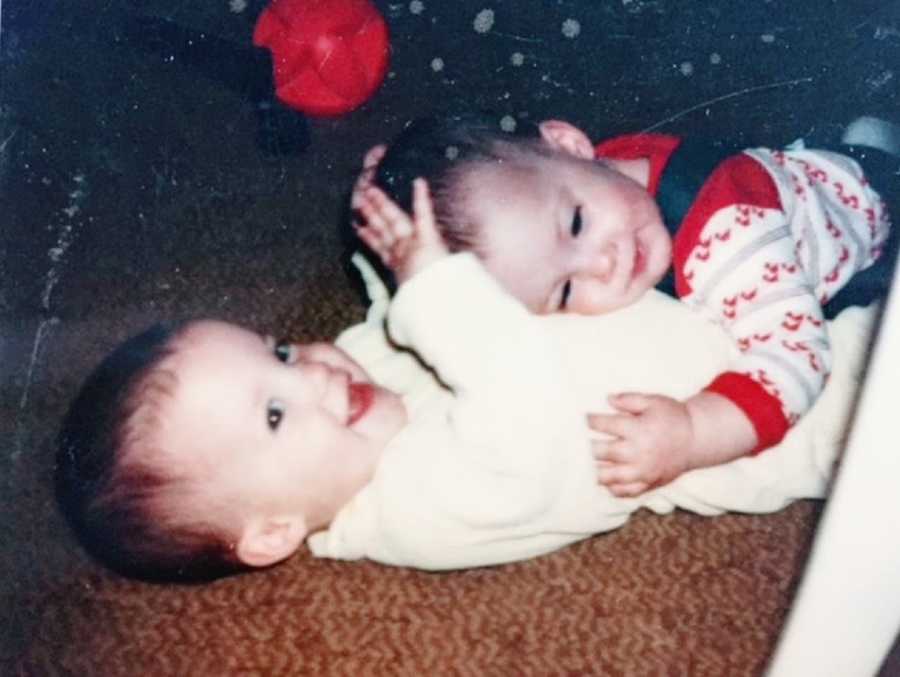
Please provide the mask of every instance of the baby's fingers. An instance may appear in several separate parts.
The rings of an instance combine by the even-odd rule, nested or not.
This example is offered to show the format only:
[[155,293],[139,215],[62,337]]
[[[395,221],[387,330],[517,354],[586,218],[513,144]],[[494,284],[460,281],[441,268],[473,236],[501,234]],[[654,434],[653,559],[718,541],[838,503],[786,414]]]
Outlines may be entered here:
[[382,236],[381,232],[367,226],[357,228],[357,234],[361,241],[370,249],[380,257],[385,265],[389,265],[392,257],[391,251],[392,245],[387,243]]
[[620,440],[591,440],[591,449],[593,458],[598,462],[604,464],[613,464],[626,463],[631,459],[631,455],[627,449],[622,445]]
[[627,437],[633,428],[634,419],[630,416],[619,414],[588,414],[587,419],[588,425],[593,431],[620,438]]
[[432,242],[440,239],[436,224],[432,200],[430,194],[429,188],[425,179],[418,178],[413,180],[413,198],[412,203],[415,222],[419,237],[425,242]]
[[613,394],[609,398],[610,404],[618,411],[634,415],[638,415],[646,411],[653,404],[653,397],[642,393],[629,392]]
[[355,182],[351,195],[351,208],[358,209],[362,203],[364,191],[371,186],[379,164],[386,152],[386,146],[382,143],[369,149],[364,156],[362,169]]
[[369,149],[364,155],[363,164],[363,170],[375,170],[385,155],[387,148],[387,144],[377,144]]
[[368,197],[363,197],[358,210],[363,219],[362,223],[356,225],[356,232],[365,243],[374,250],[380,253],[394,245],[396,239],[392,228]]
[[414,227],[409,215],[394,202],[382,191],[376,187],[368,187],[364,193],[364,201],[361,208],[371,225],[388,232],[395,238],[401,238],[408,237],[414,233]]
[[596,465],[598,482],[607,486],[640,483],[646,483],[646,478],[642,476],[640,469],[632,464],[624,463],[598,462]]
[[618,483],[607,486],[607,489],[615,496],[622,498],[626,498],[635,497],[647,491],[651,486],[645,482],[635,482],[633,483]]
[[365,197],[359,209],[365,220],[365,224],[357,226],[356,231],[361,240],[374,252],[379,255],[385,265],[393,267],[399,253],[398,246],[403,239],[396,236],[394,227],[390,221],[385,218],[383,213],[369,197]]

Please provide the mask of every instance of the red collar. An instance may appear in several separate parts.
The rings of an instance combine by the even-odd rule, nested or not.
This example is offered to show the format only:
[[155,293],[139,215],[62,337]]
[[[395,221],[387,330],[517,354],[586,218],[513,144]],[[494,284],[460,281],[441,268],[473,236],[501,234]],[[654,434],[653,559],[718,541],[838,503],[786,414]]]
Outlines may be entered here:
[[681,142],[681,138],[671,135],[648,133],[637,133],[618,136],[599,143],[595,148],[595,157],[628,160],[645,158],[649,159],[650,165],[648,192],[655,198],[657,194],[660,181],[668,161]]

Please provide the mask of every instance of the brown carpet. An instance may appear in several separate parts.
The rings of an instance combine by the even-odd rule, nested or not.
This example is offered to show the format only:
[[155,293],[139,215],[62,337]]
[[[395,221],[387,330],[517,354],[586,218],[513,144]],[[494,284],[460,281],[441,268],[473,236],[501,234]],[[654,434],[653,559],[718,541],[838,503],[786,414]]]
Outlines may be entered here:
[[759,675],[778,637],[818,511],[816,503],[803,501],[777,515],[706,518],[681,513],[661,517],[642,512],[620,530],[529,562],[464,572],[431,574],[364,563],[318,561],[303,553],[280,567],[199,587],[160,586],[124,581],[98,571],[86,571],[41,593],[39,622],[17,670],[20,675],[66,674],[99,677],[126,675],[683,675]]

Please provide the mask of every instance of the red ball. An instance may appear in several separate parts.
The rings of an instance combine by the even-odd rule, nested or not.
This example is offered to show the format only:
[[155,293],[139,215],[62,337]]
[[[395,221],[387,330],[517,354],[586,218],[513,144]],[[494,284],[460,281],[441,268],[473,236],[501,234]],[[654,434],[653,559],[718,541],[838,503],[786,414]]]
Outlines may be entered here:
[[389,64],[389,36],[386,21],[370,0],[273,0],[257,19],[253,40],[256,46],[268,48],[272,53],[276,95],[284,103],[305,113],[315,116],[337,116],[357,108],[374,94],[384,79]]

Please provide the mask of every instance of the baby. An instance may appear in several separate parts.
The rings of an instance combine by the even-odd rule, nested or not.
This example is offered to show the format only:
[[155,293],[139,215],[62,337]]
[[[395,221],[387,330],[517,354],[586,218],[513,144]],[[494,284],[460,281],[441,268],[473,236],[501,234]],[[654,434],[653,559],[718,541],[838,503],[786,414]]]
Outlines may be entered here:
[[[429,214],[413,222],[379,194],[364,206],[371,225],[362,233],[402,283],[389,315],[393,338],[401,345],[412,346],[435,368],[454,393],[412,416],[399,395],[376,384],[348,354],[331,344],[290,345],[225,322],[206,320],[153,328],[121,345],[94,372],[74,402],[62,429],[58,462],[58,494],[64,511],[90,551],[119,572],[150,579],[202,580],[281,561],[295,551],[308,535],[324,530],[352,502],[355,515],[376,489],[362,492],[383,463],[395,470],[379,470],[400,487],[384,493],[389,505],[408,495],[428,521],[445,521],[441,529],[400,527],[392,538],[367,538],[367,556],[393,563],[409,562],[408,543],[438,537],[437,554],[458,530],[465,533],[477,523],[496,542],[503,542],[491,529],[528,522],[528,517],[562,511],[559,489],[573,476],[590,479],[590,454],[583,412],[566,392],[564,372],[533,316],[503,292],[469,253],[449,257]],[[389,506],[362,512],[368,529],[391,532],[390,521],[414,519],[416,511],[403,507],[393,514]],[[621,509],[601,511],[583,535],[619,525],[626,517]],[[512,554],[495,550],[480,556],[490,561],[519,557],[520,532],[506,546]],[[547,457],[562,448],[574,450],[573,459],[544,468]],[[515,348],[498,339],[509,330],[518,335]],[[538,553],[561,545],[551,538],[542,540]],[[483,485],[491,499],[472,500]],[[428,190],[421,181],[417,188],[420,203]],[[441,491],[428,491],[429,482],[447,486]],[[554,490],[533,491],[533,484]],[[389,524],[376,524],[380,514]]]
[[584,132],[563,121],[545,121],[532,130],[522,123],[514,136],[500,131],[494,120],[473,116],[422,119],[410,125],[389,148],[375,147],[368,155],[355,196],[372,180],[403,206],[410,200],[404,187],[413,176],[426,177],[433,191],[438,224],[451,251],[473,250],[498,281],[535,313],[606,313],[631,304],[656,285],[674,294],[728,332],[742,354],[731,366],[695,394],[682,400],[652,394],[621,393],[609,400],[617,413],[592,416],[591,427],[609,437],[594,444],[599,480],[618,496],[634,496],[694,468],[711,466],[772,447],[814,403],[827,380],[832,360],[824,319],[849,303],[868,303],[889,285],[896,235],[882,266],[871,267],[886,246],[890,227],[885,205],[869,181],[882,180],[887,188],[900,161],[865,145],[868,128],[891,131],[893,126],[865,118],[847,130],[845,152],[855,152],[868,169],[883,165],[882,175],[864,176],[859,164],[845,154],[803,149],[730,151],[666,135],[642,134],[613,138],[594,147]]
[[71,409],[62,434],[58,466],[58,492],[66,514],[90,550],[118,571],[148,579],[206,579],[281,560],[295,550],[308,532],[327,526],[340,507],[370,478],[384,445],[407,422],[403,404],[395,394],[375,386],[349,357],[330,344],[289,345],[224,322],[205,320],[174,326],[156,326],[122,344],[94,372]]

